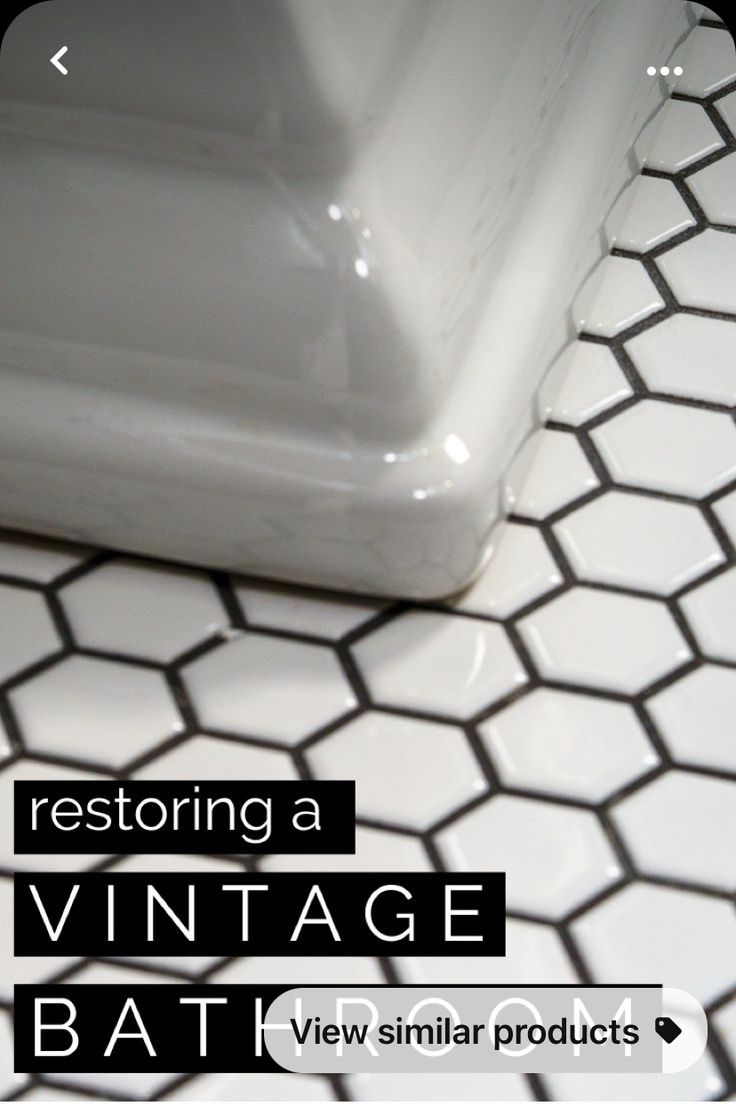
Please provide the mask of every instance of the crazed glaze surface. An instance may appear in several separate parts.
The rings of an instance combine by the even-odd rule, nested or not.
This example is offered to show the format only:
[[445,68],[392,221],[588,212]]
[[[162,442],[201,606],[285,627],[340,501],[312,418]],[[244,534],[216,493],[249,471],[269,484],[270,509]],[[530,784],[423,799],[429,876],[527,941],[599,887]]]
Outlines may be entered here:
[[[470,580],[487,554],[504,468],[530,425],[530,403],[545,365],[569,336],[568,302],[601,251],[597,227],[628,176],[624,155],[663,94],[644,72],[651,58],[666,59],[688,26],[683,5],[665,0],[389,0],[258,0],[235,4],[56,2],[25,11],[7,33],[2,54],[3,251],[11,276],[0,319],[0,518],[6,525],[237,570],[367,592],[430,597],[451,593]],[[69,76],[62,80],[46,59],[69,39]],[[120,66],[121,42],[136,65]]]

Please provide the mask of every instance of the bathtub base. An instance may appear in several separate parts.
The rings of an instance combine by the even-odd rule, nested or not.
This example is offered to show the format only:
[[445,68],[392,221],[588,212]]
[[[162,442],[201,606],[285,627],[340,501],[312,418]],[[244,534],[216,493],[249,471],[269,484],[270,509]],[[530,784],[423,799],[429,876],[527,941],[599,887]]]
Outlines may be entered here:
[[[533,399],[547,365],[576,331],[568,304],[602,253],[599,225],[634,169],[626,155],[664,94],[645,67],[668,60],[688,27],[686,8],[666,0],[555,4],[568,15],[556,37],[543,21],[520,39],[521,4],[504,2],[506,43],[492,39],[495,56],[513,57],[498,113],[454,155],[453,205],[490,189],[495,201],[475,239],[458,244],[440,181],[435,206],[413,229],[405,198],[435,171],[406,146],[407,89],[396,88],[378,123],[364,135],[353,120],[351,159],[315,176],[306,165],[285,165],[272,193],[254,190],[242,146],[224,140],[205,166],[196,164],[194,136],[180,130],[173,149],[145,149],[157,127],[134,128],[136,149],[126,160],[129,124],[95,127],[89,112],[4,99],[1,112],[10,137],[5,156],[29,176],[2,199],[17,292],[0,324],[0,521],[4,526],[238,572],[362,593],[432,599],[456,592],[472,579],[491,551],[493,526],[502,511],[502,475],[533,424]],[[259,258],[285,248],[279,207],[286,184],[302,213],[322,213],[305,251],[320,249],[330,276],[321,298],[306,302],[297,269],[287,264],[247,326],[239,321],[237,295],[229,305],[206,290],[232,286],[235,261],[226,244],[202,261],[201,227],[182,237],[175,219],[187,220],[187,187],[198,175],[219,193],[206,233],[224,242],[240,188],[251,188]],[[118,205],[115,228],[140,273],[161,255],[163,235],[170,232],[178,270],[196,277],[163,294],[159,313],[147,309],[155,288],[126,309],[125,272],[98,256],[94,271],[73,259],[93,238],[89,223],[96,195],[111,180],[134,201]],[[452,27],[439,20],[424,57],[416,57],[415,84],[435,83],[438,60],[456,55]],[[166,212],[151,223],[151,235],[136,229],[135,198],[152,179],[168,198]],[[343,357],[323,344],[320,363],[313,360],[309,311],[324,313],[326,331],[349,348]],[[437,333],[431,308],[442,279],[459,335]],[[465,15],[483,33],[489,4],[469,2]],[[393,205],[383,194],[404,172],[407,182]],[[447,277],[447,258],[462,262],[463,280]],[[439,120],[450,148],[458,119]],[[111,342],[110,302],[124,341]],[[428,123],[410,106],[417,133]],[[255,284],[271,277],[253,262]],[[189,303],[177,327],[172,313]],[[333,326],[338,301],[344,328]],[[279,372],[267,373],[270,350]]]

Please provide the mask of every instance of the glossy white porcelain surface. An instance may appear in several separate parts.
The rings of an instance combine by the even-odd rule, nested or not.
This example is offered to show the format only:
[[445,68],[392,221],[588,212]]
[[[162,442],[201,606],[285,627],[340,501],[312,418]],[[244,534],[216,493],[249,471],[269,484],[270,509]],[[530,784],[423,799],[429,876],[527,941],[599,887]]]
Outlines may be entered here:
[[376,961],[369,957],[311,956],[251,957],[232,960],[212,974],[212,982],[227,984],[282,984],[286,986],[323,983],[328,978],[338,985],[382,984],[383,979]]
[[683,73],[674,79],[673,86],[676,93],[700,97],[704,97],[714,93],[736,79],[736,55],[733,48],[733,40],[722,34],[720,28],[702,26],[697,28],[689,43],[686,58],[687,64],[683,63]]
[[368,712],[317,743],[306,756],[318,779],[354,779],[356,783],[356,813],[363,818],[387,821],[399,810],[401,824],[423,831],[488,789],[486,779],[461,730],[449,725],[413,719],[399,719],[389,714]]
[[717,129],[700,104],[689,101],[669,100],[646,128],[635,145],[635,152],[643,166],[656,171],[675,172],[721,148],[724,143]]
[[504,629],[485,620],[425,611],[412,611],[392,620],[388,625],[379,628],[353,646],[353,652],[375,701],[382,704],[410,708],[422,703],[428,711],[458,719],[467,718],[526,683],[527,675]]
[[627,486],[658,490],[693,497],[702,497],[729,483],[736,475],[736,440],[730,415],[706,409],[687,409],[681,405],[645,399],[592,431],[591,436],[616,482]]
[[394,959],[402,982],[420,985],[438,985],[450,979],[459,984],[487,983],[494,984],[572,983],[575,979],[574,970],[559,934],[551,925],[512,917],[506,920],[506,954],[503,958],[493,957],[403,957]]
[[651,782],[614,806],[612,816],[622,838],[642,873],[729,891],[736,889],[736,859],[730,849],[715,850],[712,846],[714,841],[733,841],[736,836],[736,782],[697,776],[689,772],[673,771]]
[[732,661],[736,659],[736,635],[733,630],[736,623],[736,567],[730,569],[692,591],[681,600],[682,606],[688,617],[704,653],[708,656]]
[[[655,392],[704,400],[729,405],[736,405],[736,326],[733,321],[688,314],[676,314],[627,342],[625,348],[648,387]],[[696,359],[699,371],[693,372],[692,365]]]
[[539,391],[538,406],[540,417],[573,426],[578,426],[630,396],[633,390],[608,346],[590,342],[575,341],[566,348],[547,373]]
[[284,855],[277,854],[264,858],[259,866],[265,871],[302,871],[306,872],[323,871],[363,871],[367,872],[386,871],[430,871],[432,866],[426,849],[419,837],[405,833],[402,826],[396,830],[382,829],[359,824],[356,828],[356,851],[353,855],[321,854]]
[[1,1074],[0,1092],[6,1097],[16,1093],[21,1090],[28,1081],[26,1076],[21,1073],[16,1074],[13,1070],[13,1044],[12,1029],[10,1017],[6,1011],[2,1011],[0,1018],[0,1070]]
[[[666,978],[671,986],[687,989],[705,1004],[736,984],[736,926],[731,905],[727,901],[669,887],[643,883],[632,883],[589,911],[572,925],[572,931],[596,977],[611,983],[645,982],[655,978]],[[694,932],[700,936],[696,942],[691,939]]]
[[517,456],[506,477],[505,490],[505,502],[509,510],[522,517],[539,520],[598,486],[599,480],[575,436],[549,429],[539,431],[528,440]]
[[357,1101],[446,1101],[458,1096],[465,1101],[532,1101],[530,1091],[524,1080],[514,1073],[465,1073],[458,1075],[443,1073],[425,1073],[413,1077],[408,1074],[361,1074],[350,1076],[347,1082],[352,1098]]
[[725,559],[724,552],[696,506],[659,500],[626,492],[609,491],[569,514],[554,527],[554,531],[578,577],[586,581],[618,585],[668,595],[720,565]]
[[363,601],[351,601],[341,596],[325,594],[321,596],[305,590],[273,586],[240,584],[236,589],[236,595],[248,624],[255,627],[272,628],[310,635],[328,640],[338,640],[351,630],[355,629],[381,609],[377,602]]
[[720,115],[730,128],[736,124],[736,93],[732,92],[718,101],[717,109]]
[[553,689],[537,689],[498,712],[480,726],[480,733],[500,779],[505,786],[592,802],[600,802],[619,789],[651,771],[660,761],[638,719],[627,704]]
[[736,222],[736,156],[731,155],[692,175],[689,181],[689,186],[711,222],[733,226]]
[[681,244],[663,256],[659,263],[662,272],[681,305],[736,314],[736,236],[725,231],[709,228],[700,235]]
[[586,686],[602,686],[625,692],[635,692],[680,666],[692,657],[689,646],[665,605],[651,599],[613,593],[577,586],[521,620],[519,630],[540,671],[546,678]]
[[66,543],[56,543],[27,536],[17,536],[13,537],[5,536],[0,539],[0,573],[4,576],[43,583],[49,583],[90,556],[92,552],[81,547],[76,548]]
[[725,528],[726,532],[732,541],[736,541],[736,489],[735,489],[714,502],[714,512],[718,519]]
[[[645,72],[651,57],[667,59],[689,26],[686,6],[666,0],[439,0],[374,0],[317,0],[227,3],[60,0],[24,11],[6,35],[0,69],[4,256],[12,260],[0,323],[0,520],[16,527],[186,561],[368,592],[434,597],[455,591],[474,577],[488,549],[502,474],[530,424],[532,398],[545,367],[571,335],[567,304],[601,252],[597,229],[628,175],[626,153],[664,94]],[[607,304],[617,327],[659,308],[657,293],[635,261],[614,259],[625,282]],[[68,76],[62,80],[47,60],[57,39],[69,42]],[[137,64],[121,74],[117,54],[124,39]]]
[[292,760],[287,753],[274,749],[264,748],[238,741],[206,735],[194,734],[171,750],[165,751],[135,770],[134,778],[149,780],[192,780],[236,778],[260,780],[297,778],[296,770]]
[[[287,745],[293,744],[357,706],[357,701],[335,656],[327,647],[294,641],[276,639],[266,635],[247,634],[235,637],[185,666],[181,674],[201,724],[208,729],[259,736]],[[295,697],[301,705],[298,714],[293,709]]]
[[[167,571],[147,563],[119,558],[102,566],[94,576],[74,581],[64,587],[60,594],[63,609],[75,638],[82,646],[117,654],[135,654],[150,660],[168,662],[208,638],[221,632],[228,624],[226,612],[211,582],[202,576],[186,571]],[[95,616],[101,604],[108,610],[108,618],[103,628]]]
[[547,1082],[551,1093],[562,1101],[603,1102],[697,1101],[717,1099],[723,1092],[725,1083],[710,1056],[705,1055],[689,1069],[676,1075],[613,1073],[602,1075],[597,1074],[563,1073],[549,1076]]
[[[635,259],[609,255],[597,268],[583,287],[573,303],[572,311],[577,328],[591,334],[607,337],[612,337],[661,310],[665,302],[642,264]],[[646,248],[646,242],[640,241],[641,247]]]
[[39,660],[58,651],[62,645],[49,611],[41,596],[31,591],[20,590],[7,585],[0,585],[0,680],[5,680],[24,668],[33,660]]
[[659,728],[666,746],[675,762],[709,767],[736,772],[736,743],[732,739],[734,713],[736,709],[736,672],[726,667],[705,664],[676,683],[647,700],[646,709]]
[[508,909],[555,920],[563,917],[586,899],[598,893],[621,877],[622,871],[594,813],[537,800],[501,795],[465,815],[436,836],[441,855],[452,871],[506,871],[506,897]]
[[672,182],[657,177],[639,176],[624,192],[615,205],[605,224],[608,242],[612,247],[637,253],[649,250],[694,225],[696,220]]
[[181,732],[183,723],[171,691],[161,673],[133,665],[97,658],[77,656],[67,658],[40,673],[9,694],[13,709],[25,731],[27,748],[34,753],[82,758],[92,745],[96,745],[98,763],[101,769],[120,769],[150,749]]
[[317,1076],[288,1075],[279,1073],[242,1073],[238,1074],[220,1073],[209,1073],[197,1077],[169,1093],[166,1097],[173,1101],[213,1101],[217,1102],[272,1101],[281,1101],[295,1098],[301,1101],[333,1101],[332,1087],[327,1079]]
[[511,614],[562,584],[563,578],[542,535],[536,528],[513,522],[505,522],[495,529],[491,560],[473,585],[452,602],[453,609],[484,615],[502,618]]

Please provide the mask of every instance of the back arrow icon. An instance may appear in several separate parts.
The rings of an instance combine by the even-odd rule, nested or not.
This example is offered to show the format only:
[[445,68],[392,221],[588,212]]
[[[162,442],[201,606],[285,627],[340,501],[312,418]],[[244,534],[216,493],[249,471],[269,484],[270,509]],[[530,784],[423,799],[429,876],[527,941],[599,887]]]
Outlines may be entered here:
[[68,71],[60,62],[59,60],[67,51],[69,47],[63,46],[50,60],[51,64],[55,66],[62,75],[67,75]]

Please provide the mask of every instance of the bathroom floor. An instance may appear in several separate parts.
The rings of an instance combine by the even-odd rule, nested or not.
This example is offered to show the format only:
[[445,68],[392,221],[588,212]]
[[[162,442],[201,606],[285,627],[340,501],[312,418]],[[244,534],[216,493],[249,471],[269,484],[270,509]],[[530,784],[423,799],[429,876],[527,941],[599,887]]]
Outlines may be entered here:
[[[573,305],[582,335],[548,376],[539,400],[546,427],[534,438],[532,467],[519,487],[512,472],[507,493],[512,511],[487,572],[462,598],[442,604],[381,603],[277,586],[5,533],[0,535],[0,893],[5,920],[11,908],[11,781],[20,778],[69,778],[83,773],[140,778],[356,778],[359,823],[356,857],[235,859],[231,857],[20,858],[43,867],[335,869],[500,869],[508,871],[508,955],[505,959],[179,958],[134,961],[12,960],[10,926],[1,927],[0,1093],[10,1098],[266,1099],[718,1099],[736,1095],[736,484],[736,55],[730,34],[706,12],[673,95],[635,146],[642,171],[605,224],[612,251]],[[419,1076],[143,1075],[12,1076],[11,982],[163,979],[245,982],[660,982],[695,993],[711,1015],[710,1049],[693,1068],[678,1075]]]

